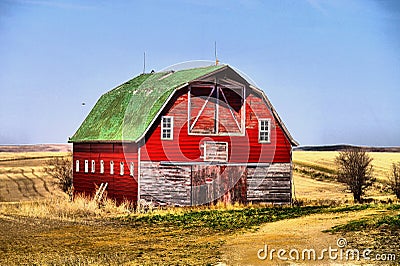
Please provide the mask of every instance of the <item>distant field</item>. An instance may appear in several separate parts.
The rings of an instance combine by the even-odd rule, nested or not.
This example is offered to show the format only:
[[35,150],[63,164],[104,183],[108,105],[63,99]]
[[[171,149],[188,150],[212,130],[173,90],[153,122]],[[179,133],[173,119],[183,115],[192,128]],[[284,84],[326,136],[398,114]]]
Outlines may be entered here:
[[[294,151],[293,155],[294,171],[293,175],[296,195],[299,198],[305,198],[313,200],[318,199],[328,199],[351,200],[351,195],[344,185],[335,181],[335,158],[339,152],[325,151],[320,152],[306,151]],[[400,162],[400,153],[382,152],[372,152],[368,154],[373,158],[372,162],[374,169],[374,175],[377,179],[377,183],[372,188],[367,191],[366,196],[378,198],[393,198],[393,196],[387,189],[387,180],[390,169],[393,162]]]
[[43,199],[47,198],[51,195],[60,194],[61,192],[54,183],[54,180],[44,171],[44,167],[47,166],[47,161],[54,157],[63,156],[67,156],[69,152],[0,152],[0,201],[10,202],[23,200],[24,201]]

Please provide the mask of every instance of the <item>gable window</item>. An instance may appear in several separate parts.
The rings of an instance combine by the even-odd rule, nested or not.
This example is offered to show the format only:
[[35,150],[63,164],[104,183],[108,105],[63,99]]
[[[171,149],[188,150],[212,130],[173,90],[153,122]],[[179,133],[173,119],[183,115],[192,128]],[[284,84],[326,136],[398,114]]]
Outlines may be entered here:
[[162,116],[161,127],[161,139],[164,140],[172,140],[173,138],[173,117],[169,116]]
[[124,162],[120,162],[120,175],[123,176],[124,174]]
[[79,172],[79,160],[76,160],[76,163],[75,168],[76,172]]
[[133,178],[134,174],[134,162],[130,162],[130,176],[132,176]]
[[103,174],[104,174],[104,161],[102,160],[100,160],[100,173]]
[[92,160],[91,163],[91,172],[94,173],[95,173],[95,160]]
[[110,161],[110,174],[113,175],[114,173],[114,162],[112,161]]
[[88,173],[88,168],[89,168],[88,164],[88,160],[85,160],[85,168],[84,169],[85,173]]
[[270,143],[270,130],[271,120],[269,119],[260,119],[259,122],[259,143]]

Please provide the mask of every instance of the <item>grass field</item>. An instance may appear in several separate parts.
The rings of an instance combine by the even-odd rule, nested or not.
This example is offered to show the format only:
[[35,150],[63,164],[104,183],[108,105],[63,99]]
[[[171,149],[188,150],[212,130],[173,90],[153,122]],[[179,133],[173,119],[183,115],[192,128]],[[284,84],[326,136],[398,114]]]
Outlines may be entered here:
[[[392,248],[396,247],[400,230],[398,205],[375,204],[371,205],[354,205],[350,194],[343,184],[334,181],[334,162],[335,152],[305,152],[295,151],[293,155],[295,171],[293,176],[296,199],[314,206],[274,208],[266,206],[221,206],[155,210],[151,213],[137,213],[128,205],[117,206],[111,201],[107,201],[102,208],[89,199],[79,198],[72,202],[61,192],[44,170],[47,161],[54,156],[66,156],[67,153],[44,152],[12,153],[0,153],[0,202],[0,231],[5,233],[0,234],[0,265],[198,265],[276,265],[279,261],[259,261],[255,256],[260,244],[267,240],[286,248],[294,247],[321,246],[343,236],[355,247],[369,247],[384,252],[386,247]],[[395,198],[384,188],[386,176],[392,162],[400,161],[400,153],[371,153],[379,184],[368,191],[367,196],[379,199]],[[332,262],[324,261],[326,265]]]

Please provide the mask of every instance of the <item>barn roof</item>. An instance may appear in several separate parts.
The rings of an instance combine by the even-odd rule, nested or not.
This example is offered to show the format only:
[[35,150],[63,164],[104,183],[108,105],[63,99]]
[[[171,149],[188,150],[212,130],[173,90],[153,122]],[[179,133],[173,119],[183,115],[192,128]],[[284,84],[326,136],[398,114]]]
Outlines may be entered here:
[[70,138],[69,142],[102,141],[138,141],[149,126],[166,101],[173,93],[178,88],[185,85],[189,82],[204,76],[224,67],[223,65],[189,69],[172,72],[162,72],[146,74],[142,74],[132,79],[102,95],[75,134]]
[[[142,139],[144,135],[163,107],[172,96],[177,89],[187,86],[191,82],[208,76],[228,68],[232,70],[229,66],[225,65],[212,66],[174,71],[142,74],[130,80],[102,95],[75,134],[69,140],[69,142],[109,142],[132,141],[137,142]],[[293,146],[299,145],[292,137],[265,94],[260,90],[252,85],[250,87],[259,92],[263,97],[276,118],[279,122]]]

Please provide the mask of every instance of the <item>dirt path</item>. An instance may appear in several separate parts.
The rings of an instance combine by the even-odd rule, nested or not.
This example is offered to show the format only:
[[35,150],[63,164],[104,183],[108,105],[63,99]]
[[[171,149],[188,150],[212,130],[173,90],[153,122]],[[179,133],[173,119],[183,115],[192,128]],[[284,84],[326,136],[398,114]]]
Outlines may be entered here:
[[[358,219],[377,213],[373,210],[366,210],[364,211],[334,214],[318,214],[294,219],[284,220],[264,225],[256,232],[237,235],[228,238],[226,243],[222,248],[223,255],[222,258],[227,265],[308,265],[312,264],[317,265],[345,265],[346,260],[338,261],[328,261],[329,254],[325,253],[325,260],[318,260],[314,261],[306,260],[301,260],[301,252],[305,249],[315,249],[317,253],[317,257],[321,255],[321,250],[330,246],[333,248],[338,248],[337,241],[341,236],[321,232],[336,225],[343,224],[351,220]],[[288,257],[289,250],[296,249],[300,252],[300,260],[288,262],[277,259],[277,252],[273,253],[273,261],[268,257],[264,260],[259,259],[257,255],[258,251],[263,248],[266,243],[268,246],[268,256],[270,253],[271,249],[283,249],[287,251],[284,257]],[[343,249],[353,247],[349,245]],[[354,265],[354,261],[352,263],[347,265]],[[266,253],[260,253],[261,256]]]

